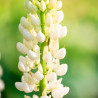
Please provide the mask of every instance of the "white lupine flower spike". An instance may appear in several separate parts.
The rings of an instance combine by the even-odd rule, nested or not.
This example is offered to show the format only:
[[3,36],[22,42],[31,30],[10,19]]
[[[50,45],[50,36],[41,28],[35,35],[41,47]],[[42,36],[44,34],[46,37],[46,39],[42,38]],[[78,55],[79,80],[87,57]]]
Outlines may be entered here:
[[[3,74],[3,70],[0,64],[0,98],[2,98],[1,93],[4,89],[5,87],[3,80],[1,78]],[[0,61],[1,59],[1,52],[0,54]]]
[[[57,76],[62,76],[66,74],[68,69],[68,68],[67,64],[61,64],[60,66],[60,59],[64,59],[64,58],[66,55],[66,49],[64,48],[59,49],[59,40],[60,38],[64,38],[67,34],[67,27],[60,24],[63,20],[64,18],[64,14],[62,10],[60,10],[62,7],[62,1],[60,0],[26,0],[26,3],[25,1],[24,6],[27,11],[28,12],[27,17],[22,16],[21,20],[20,18],[19,30],[23,37],[23,43],[18,42],[17,44],[17,48],[19,52],[20,52],[25,55],[24,56],[20,56],[19,59],[18,67],[21,72],[23,72],[23,75],[21,79],[21,82],[16,82],[15,85],[18,90],[23,91],[26,93],[30,93],[33,91],[39,91],[39,95],[31,95],[33,96],[24,95],[24,98],[63,98],[69,91],[69,87],[64,87],[62,83],[61,85],[62,78],[58,80]],[[48,96],[49,93],[51,93],[52,94]]]

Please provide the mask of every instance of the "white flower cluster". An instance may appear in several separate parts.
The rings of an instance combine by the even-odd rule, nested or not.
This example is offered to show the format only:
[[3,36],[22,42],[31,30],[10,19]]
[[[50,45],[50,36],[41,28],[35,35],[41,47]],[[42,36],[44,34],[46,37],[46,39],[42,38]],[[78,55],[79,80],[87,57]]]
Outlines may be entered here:
[[[31,0],[33,1],[26,0],[25,5],[24,3],[25,8],[29,13],[27,14],[27,18],[23,17],[21,18],[19,26],[19,30],[23,36],[23,43],[19,42],[17,44],[17,48],[21,53],[25,55],[26,56],[20,56],[18,66],[19,70],[23,72],[23,76],[22,77],[21,82],[16,82],[15,85],[18,90],[23,91],[26,93],[29,93],[33,91],[39,91],[40,82],[44,77],[45,79],[46,86],[41,97],[42,98],[51,98],[51,96],[54,98],[63,98],[69,91],[69,87],[65,87],[61,84],[62,78],[58,80],[57,81],[57,76],[61,76],[66,74],[67,70],[68,69],[67,64],[62,64],[60,65],[59,61],[65,57],[66,53],[66,49],[64,48],[59,49],[59,39],[65,37],[67,33],[67,29],[66,26],[63,26],[59,23],[61,23],[64,17],[64,15],[62,11],[60,10],[62,6],[62,1],[60,0]],[[43,68],[41,64],[41,58],[40,60],[41,50],[40,52],[41,48],[39,45],[39,43],[41,44],[45,42],[46,43],[44,47],[43,54],[42,52],[43,56],[42,58],[46,65],[45,66],[46,73],[43,72]],[[43,25],[39,14],[41,12],[45,12],[45,20]],[[42,25],[46,26],[45,27],[45,34],[44,34],[42,29]],[[36,95],[33,95],[33,98],[40,98]],[[29,96],[25,96],[25,98],[30,98]],[[52,93],[51,94],[51,95],[48,94]]]
[[[1,78],[3,74],[3,71],[1,65],[0,66],[0,98],[1,98],[1,91],[3,91],[5,86],[3,80]],[[1,58],[1,52],[0,54],[0,60]]]

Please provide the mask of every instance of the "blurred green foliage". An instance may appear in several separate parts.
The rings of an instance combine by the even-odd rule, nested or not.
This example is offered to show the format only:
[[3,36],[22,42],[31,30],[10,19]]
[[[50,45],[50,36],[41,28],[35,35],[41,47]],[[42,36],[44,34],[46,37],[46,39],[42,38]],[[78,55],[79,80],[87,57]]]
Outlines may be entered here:
[[[67,55],[65,59],[61,60],[61,63],[67,63],[69,68],[69,69],[67,73],[63,78],[63,84],[70,87],[70,93],[63,98],[98,98],[98,0],[62,0],[63,2],[63,7],[62,9],[64,12],[65,17],[63,23],[62,21],[62,25],[66,25],[68,28],[68,33],[67,37],[60,40],[60,47],[61,47],[65,46],[67,50]],[[16,81],[20,81],[22,73],[19,71],[17,66],[18,62],[18,58],[21,54],[17,51],[16,47],[16,43],[19,41],[23,42],[22,41],[22,35],[19,33],[18,28],[19,23],[22,16],[26,16],[26,12],[24,8],[24,0],[0,0],[0,50],[2,54],[2,58],[0,62],[0,64],[2,64],[4,71],[3,80],[5,81],[5,85],[6,87],[3,93],[2,94],[2,98],[23,98],[24,93],[17,90],[14,85]],[[33,93],[29,94],[32,95],[32,94]]]

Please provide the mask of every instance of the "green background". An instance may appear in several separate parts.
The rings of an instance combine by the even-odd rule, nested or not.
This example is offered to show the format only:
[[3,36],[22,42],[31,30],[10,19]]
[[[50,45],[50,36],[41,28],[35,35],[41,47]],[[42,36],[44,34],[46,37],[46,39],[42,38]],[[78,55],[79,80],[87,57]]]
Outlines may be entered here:
[[[98,0],[62,0],[63,4],[63,8],[62,9],[64,12],[65,17],[63,23],[62,21],[62,25],[66,25],[68,28],[68,33],[66,37],[60,40],[60,47],[66,46],[67,53],[66,57],[62,60],[61,59],[61,63],[67,63],[68,65],[68,70],[67,74],[63,77],[63,84],[70,87],[70,93],[63,98],[98,98],[98,48]],[[16,43],[19,41],[23,42],[22,41],[22,35],[19,33],[18,28],[19,23],[22,16],[26,16],[26,12],[24,8],[24,1],[26,0],[0,0],[0,50],[2,54],[2,58],[0,62],[1,63],[4,70],[4,73],[2,79],[4,80],[5,84],[5,89],[2,93],[2,98],[22,98],[25,93],[18,91],[15,87],[15,82],[21,80],[22,72],[19,71],[17,66],[18,62],[18,58],[21,54],[17,51],[16,47]],[[26,94],[28,95],[32,95],[32,93],[30,94]]]

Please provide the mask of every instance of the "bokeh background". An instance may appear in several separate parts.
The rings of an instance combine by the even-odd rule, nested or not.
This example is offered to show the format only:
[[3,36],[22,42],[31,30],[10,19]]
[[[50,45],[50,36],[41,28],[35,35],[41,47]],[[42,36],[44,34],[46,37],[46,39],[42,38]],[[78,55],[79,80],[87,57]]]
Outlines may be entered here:
[[[63,98],[98,98],[98,0],[62,0],[63,4],[63,8],[62,9],[64,12],[65,17],[63,23],[62,21],[62,25],[66,25],[68,28],[68,36],[60,40],[60,47],[61,47],[65,46],[67,50],[67,54],[65,58],[66,59],[61,60],[61,63],[67,63],[69,68],[69,69],[67,73],[63,78],[63,84],[70,87],[70,93]],[[26,0],[0,0],[0,50],[2,54],[2,58],[0,62],[1,63],[4,70],[4,74],[2,78],[4,80],[5,84],[5,89],[2,93],[2,98],[23,98],[24,93],[17,90],[14,85],[16,81],[20,81],[22,73],[19,71],[17,66],[18,62],[18,58],[21,54],[17,51],[16,47],[16,43],[19,41],[23,42],[22,41],[22,35],[19,33],[18,28],[19,23],[22,16],[26,16],[26,12],[24,8],[24,1]],[[33,93],[29,94],[27,95],[33,95],[31,94]]]

